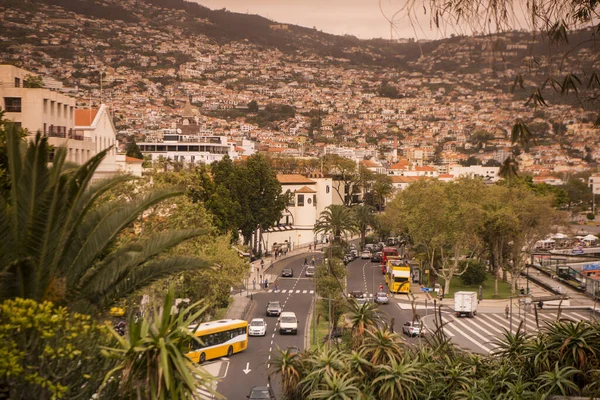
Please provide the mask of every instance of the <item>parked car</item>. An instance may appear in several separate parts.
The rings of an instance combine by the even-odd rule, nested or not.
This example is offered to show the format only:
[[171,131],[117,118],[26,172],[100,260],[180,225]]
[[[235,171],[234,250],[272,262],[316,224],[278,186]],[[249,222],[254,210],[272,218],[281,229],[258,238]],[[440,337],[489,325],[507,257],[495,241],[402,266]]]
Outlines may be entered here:
[[295,312],[282,312],[279,321],[279,330],[280,334],[286,333],[290,333],[296,335],[298,330],[298,321]]
[[368,250],[363,250],[361,253],[361,259],[370,259],[371,257],[371,252]]
[[350,252],[354,258],[355,259],[359,257],[359,255],[358,250],[354,249],[351,249]]
[[315,267],[311,266],[306,267],[305,276],[310,277],[314,276],[315,272]]
[[375,252],[371,257],[371,261],[374,262],[381,262],[382,260],[382,252]]
[[266,315],[269,316],[278,316],[282,313],[282,308],[279,301],[269,301],[266,308]]
[[263,318],[253,318],[249,324],[249,328],[248,332],[249,336],[266,336],[267,324]]
[[346,254],[343,258],[344,265],[346,265],[353,261],[354,259],[353,255],[349,254]]
[[284,277],[293,277],[293,270],[290,268],[284,268],[282,271],[281,276]]
[[247,398],[251,400],[266,400],[275,399],[275,397],[270,387],[266,386],[254,386],[250,391],[249,395],[247,395]]
[[380,304],[388,304],[389,302],[389,298],[386,292],[379,292],[375,295],[374,300],[374,302]]
[[425,327],[421,325],[419,321],[410,321],[405,323],[402,327],[402,332],[407,335],[413,337],[420,336],[424,336],[428,333]]

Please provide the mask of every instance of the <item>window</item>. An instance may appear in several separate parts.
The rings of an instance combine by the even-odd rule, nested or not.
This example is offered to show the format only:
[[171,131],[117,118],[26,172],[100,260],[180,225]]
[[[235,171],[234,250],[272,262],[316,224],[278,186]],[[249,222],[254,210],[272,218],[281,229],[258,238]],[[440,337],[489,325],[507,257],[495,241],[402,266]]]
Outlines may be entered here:
[[307,203],[309,206],[312,202],[312,200],[309,196],[307,199]]
[[317,197],[316,195],[317,194],[313,195],[313,204],[316,208],[317,204]]
[[4,98],[5,106],[5,111],[8,112],[21,112],[21,98],[19,97],[6,97]]
[[328,194],[330,192],[330,188],[328,184],[326,187],[326,193]]
[[21,86],[21,82],[20,78],[15,77],[14,80],[15,85],[13,85],[17,88],[19,88]]
[[302,194],[298,194],[298,198],[297,205],[300,206],[304,206],[304,195]]

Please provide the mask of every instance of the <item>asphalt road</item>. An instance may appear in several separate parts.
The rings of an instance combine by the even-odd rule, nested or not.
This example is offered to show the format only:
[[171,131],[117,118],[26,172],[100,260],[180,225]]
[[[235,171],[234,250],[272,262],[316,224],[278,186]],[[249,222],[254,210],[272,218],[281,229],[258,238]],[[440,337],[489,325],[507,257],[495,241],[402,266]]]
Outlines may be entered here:
[[[302,351],[304,347],[304,335],[307,328],[307,320],[314,294],[314,284],[312,279],[304,276],[305,268],[304,264],[305,253],[280,261],[274,267],[279,276],[283,268],[292,268],[295,275],[291,278],[279,277],[280,291],[276,293],[271,291],[258,293],[254,295],[255,304],[247,317],[248,322],[254,318],[264,318],[267,323],[267,334],[263,337],[250,337],[248,349],[231,357],[227,375],[217,386],[217,391],[230,400],[245,399],[253,386],[263,386],[269,384],[268,372],[269,363],[276,355],[279,349],[285,349],[294,346]],[[278,317],[267,317],[265,312],[267,301],[279,300],[284,311],[294,311],[298,319],[298,335],[281,335],[278,330]],[[276,397],[281,399],[281,392],[278,379],[274,378],[270,382]],[[308,260],[314,255],[318,265],[323,254],[314,252],[310,254]]]
[[[385,282],[385,278],[381,271],[381,267],[379,263],[372,263],[370,260],[358,258],[347,265],[347,289],[349,294],[355,290],[361,290],[372,301],[373,296],[378,290],[380,283],[388,294],[390,300],[388,305],[379,305],[380,314],[382,323],[388,325],[392,323],[394,331],[401,333],[401,325],[413,319],[413,312],[408,303],[409,295],[393,294],[389,293]],[[404,340],[410,343],[417,343],[421,338],[411,338],[403,336]],[[421,317],[425,315],[424,310],[417,310]]]

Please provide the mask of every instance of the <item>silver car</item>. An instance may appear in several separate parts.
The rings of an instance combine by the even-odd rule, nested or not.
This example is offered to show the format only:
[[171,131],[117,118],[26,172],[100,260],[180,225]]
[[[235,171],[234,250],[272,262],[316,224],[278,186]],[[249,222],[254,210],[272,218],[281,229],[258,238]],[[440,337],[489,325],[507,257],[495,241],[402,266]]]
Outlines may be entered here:
[[382,304],[388,304],[389,302],[389,298],[386,292],[378,292],[375,296],[374,301],[375,303]]

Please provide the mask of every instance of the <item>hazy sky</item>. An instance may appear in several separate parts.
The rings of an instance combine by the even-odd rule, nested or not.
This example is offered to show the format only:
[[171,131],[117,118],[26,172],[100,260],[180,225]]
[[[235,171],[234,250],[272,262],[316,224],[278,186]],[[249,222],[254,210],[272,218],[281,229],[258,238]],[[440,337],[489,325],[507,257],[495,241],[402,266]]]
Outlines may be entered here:
[[[290,23],[312,28],[313,26],[325,32],[342,35],[349,34],[362,38],[390,38],[390,25],[382,14],[379,4],[379,0],[191,0],[213,9],[225,8],[231,11],[261,15],[278,22]],[[417,33],[413,30],[405,13],[400,11],[393,20],[397,28],[393,33],[393,38],[426,38],[433,39],[443,37],[441,33],[435,30],[430,30],[428,16],[420,16],[420,26],[416,27]],[[407,0],[380,0],[385,15],[390,19]]]

